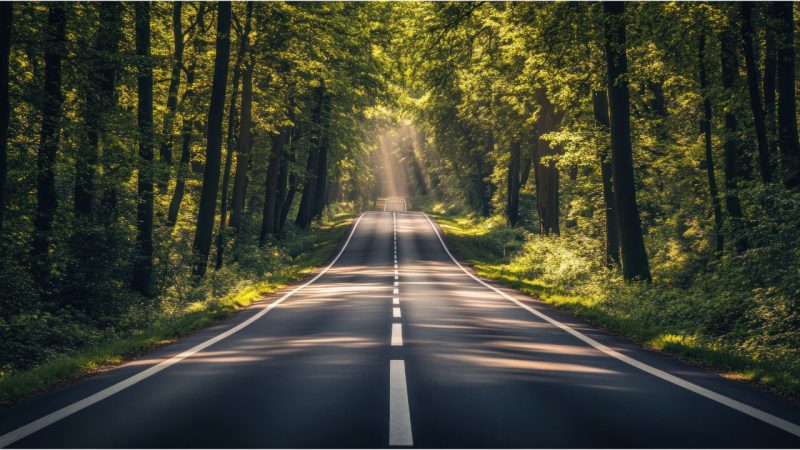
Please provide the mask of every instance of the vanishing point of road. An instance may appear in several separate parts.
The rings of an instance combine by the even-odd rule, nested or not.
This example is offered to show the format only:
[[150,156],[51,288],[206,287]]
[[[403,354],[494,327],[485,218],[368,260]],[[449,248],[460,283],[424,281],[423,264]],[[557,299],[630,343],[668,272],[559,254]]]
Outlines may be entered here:
[[121,447],[281,447],[727,447],[800,447],[800,409],[790,402],[633,345],[565,315],[529,297],[477,278],[453,257],[432,220],[420,212],[405,212],[405,202],[389,201],[384,211],[364,213],[356,219],[331,263],[306,282],[255,305],[217,325],[116,368],[0,412],[0,447],[116,448]]

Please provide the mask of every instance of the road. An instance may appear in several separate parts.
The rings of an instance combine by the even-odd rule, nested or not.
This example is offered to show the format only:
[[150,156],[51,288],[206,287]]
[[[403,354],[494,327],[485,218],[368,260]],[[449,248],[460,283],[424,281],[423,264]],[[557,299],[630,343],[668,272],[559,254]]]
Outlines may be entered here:
[[0,447],[279,447],[283,448],[334,447],[800,447],[800,411],[796,405],[665,356],[643,350],[560,313],[524,295],[475,278],[452,258],[431,221],[422,213],[402,211],[405,206],[397,201],[390,206],[401,211],[368,212],[359,218],[331,266],[306,283],[257,304],[222,323],[114,369],[0,412]]

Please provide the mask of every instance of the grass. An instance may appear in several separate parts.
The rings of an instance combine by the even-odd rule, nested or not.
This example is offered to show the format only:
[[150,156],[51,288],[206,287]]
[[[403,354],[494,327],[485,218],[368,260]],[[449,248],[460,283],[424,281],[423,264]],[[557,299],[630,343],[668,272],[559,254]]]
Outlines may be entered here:
[[[644,305],[648,302],[669,303],[673,288],[656,285],[651,286],[641,285],[629,288],[619,280],[611,281],[623,287],[613,291],[619,296],[612,301],[602,297],[610,291],[597,288],[602,294],[584,294],[593,291],[583,286],[575,290],[575,284],[552,282],[542,277],[530,276],[531,270],[520,256],[522,250],[531,251],[531,247],[524,247],[527,239],[523,231],[511,230],[494,221],[498,219],[478,220],[469,216],[433,213],[449,242],[462,258],[472,265],[479,276],[492,279],[539,299],[573,316],[638,343],[648,349],[666,352],[694,364],[703,366],[729,378],[752,382],[768,390],[796,399],[800,397],[800,374],[796,353],[781,358],[764,356],[764,348],[751,348],[733,339],[723,339],[705,334],[701,331],[691,332],[692,326],[684,323],[676,325],[668,313],[658,313],[663,306]],[[584,281],[585,285],[597,284],[597,278]],[[698,316],[703,313],[690,310]]]
[[[343,213],[334,216],[312,231],[313,243],[308,250],[292,258],[290,263],[265,274],[261,280],[236,289],[224,295],[190,303],[177,313],[124,337],[115,339],[59,357],[31,369],[13,373],[0,379],[0,405],[9,406],[34,395],[68,383],[114,366],[157,347],[174,342],[181,337],[192,333],[230,316],[239,310],[305,277],[317,267],[326,262],[337,246],[352,219],[352,214]],[[308,239],[309,232],[297,235],[297,239]]]

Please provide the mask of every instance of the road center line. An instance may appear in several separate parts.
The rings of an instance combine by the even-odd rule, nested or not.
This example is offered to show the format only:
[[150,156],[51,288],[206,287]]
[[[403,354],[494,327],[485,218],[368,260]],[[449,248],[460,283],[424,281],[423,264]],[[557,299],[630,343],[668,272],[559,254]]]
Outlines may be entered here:
[[394,307],[393,310],[393,317],[396,318],[400,318],[401,316],[401,311],[399,307]]
[[398,323],[393,323],[392,325],[391,346],[403,346],[402,328],[402,324]]
[[268,305],[263,306],[261,310],[242,323],[181,353],[83,399],[66,406],[12,431],[0,436],[0,448],[4,448],[48,426],[107,398],[154,375],[175,364],[246,328],[302,289],[312,284],[332,268],[344,252],[351,240],[360,222],[366,213],[362,213],[355,222],[347,238],[339,252],[329,265],[308,281],[292,290]]
[[410,414],[404,360],[390,360],[390,402],[389,417],[390,425],[389,446],[413,446],[413,441],[410,418]]
[[399,299],[398,297],[394,297],[393,300],[393,305],[399,305]]
[[434,223],[426,213],[421,212],[432,228],[445,251],[454,263],[467,275],[480,284],[519,306],[534,315],[563,330],[596,349],[616,359],[661,379],[731,408],[796,436],[800,437],[800,425],[791,422],[736,400],[695,384],[625,355],[558,321],[510,296],[504,292],[485,282],[468,271],[457,261],[448,248]]

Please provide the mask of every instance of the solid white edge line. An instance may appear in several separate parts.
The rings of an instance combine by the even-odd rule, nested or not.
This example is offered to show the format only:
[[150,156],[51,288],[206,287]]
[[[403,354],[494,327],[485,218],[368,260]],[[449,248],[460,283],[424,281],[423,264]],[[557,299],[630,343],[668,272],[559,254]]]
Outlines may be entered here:
[[347,247],[357,227],[366,213],[362,213],[355,222],[351,231],[341,249],[331,263],[310,280],[288,292],[277,300],[265,306],[257,313],[242,323],[177,355],[83,399],[55,411],[12,431],[0,436],[0,448],[4,448],[56,422],[105,399],[143,380],[148,378],[173,365],[240,331],[262,317],[297,292],[313,283],[333,267]]
[[403,346],[402,324],[398,323],[393,323],[392,325],[391,342],[391,346]]
[[794,435],[800,437],[800,425],[791,422],[736,400],[695,384],[632,358],[613,349],[523,303],[483,281],[468,271],[457,261],[448,248],[434,223],[426,213],[421,212],[431,226],[443,248],[454,263],[467,275],[482,285],[522,308],[570,334],[600,351],[612,357],[654,376],[738,411]]
[[413,441],[411,425],[409,404],[404,361],[402,360],[390,360],[390,394],[389,417],[390,427],[389,442],[389,446],[413,446]]

